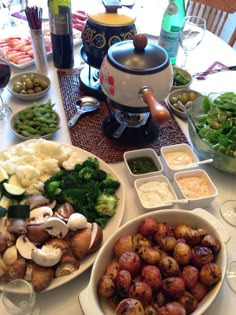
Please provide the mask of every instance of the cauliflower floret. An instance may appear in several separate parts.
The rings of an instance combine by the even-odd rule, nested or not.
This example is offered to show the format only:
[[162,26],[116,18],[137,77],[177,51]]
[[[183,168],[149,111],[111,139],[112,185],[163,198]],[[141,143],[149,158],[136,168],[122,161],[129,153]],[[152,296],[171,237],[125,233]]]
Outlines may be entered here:
[[32,185],[29,185],[26,189],[26,193],[29,195],[37,195],[42,194],[44,186],[44,182],[40,181],[35,181],[30,184]]
[[47,174],[49,176],[53,175],[54,173],[59,171],[60,169],[58,165],[58,160],[54,158],[46,158],[44,159],[38,159],[34,166],[38,169],[40,170],[41,175]]
[[40,177],[40,172],[38,169],[31,165],[21,165],[16,168],[16,175],[20,181],[23,187],[27,189],[32,183],[38,181]]
[[79,157],[77,152],[72,152],[68,160],[64,161],[62,164],[63,167],[67,170],[73,170],[76,164],[82,163],[84,161]]

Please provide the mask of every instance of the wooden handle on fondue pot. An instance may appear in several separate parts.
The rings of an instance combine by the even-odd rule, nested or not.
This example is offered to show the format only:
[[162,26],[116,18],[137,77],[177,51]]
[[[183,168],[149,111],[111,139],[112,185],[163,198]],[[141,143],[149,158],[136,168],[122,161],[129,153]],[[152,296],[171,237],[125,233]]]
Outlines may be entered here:
[[152,117],[157,124],[162,125],[166,124],[171,118],[171,116],[168,110],[161,104],[156,100],[153,92],[148,88],[143,88],[141,92],[142,97],[144,102],[149,106],[150,112]]

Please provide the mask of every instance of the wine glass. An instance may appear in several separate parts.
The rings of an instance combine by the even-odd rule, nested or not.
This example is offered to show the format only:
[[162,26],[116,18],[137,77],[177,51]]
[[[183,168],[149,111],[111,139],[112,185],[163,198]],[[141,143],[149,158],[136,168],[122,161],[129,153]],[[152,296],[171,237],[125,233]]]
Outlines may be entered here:
[[225,221],[234,226],[236,226],[236,200],[226,200],[221,206],[220,210],[221,214]]
[[0,49],[0,120],[7,119],[11,113],[12,112],[10,107],[4,102],[2,94],[4,89],[7,85],[9,81],[11,73],[11,70],[9,62],[6,53],[3,51],[5,50]]
[[39,315],[39,308],[36,302],[36,295],[34,290],[31,284],[27,281],[23,279],[17,279],[9,282],[4,286],[1,297],[3,305],[9,314],[16,315]]
[[205,32],[206,26],[206,21],[203,19],[199,17],[195,16],[187,16],[185,19],[183,28],[180,32],[179,38],[181,47],[182,47],[184,51],[185,57],[183,64],[183,67],[185,67],[187,59],[189,52],[193,50],[199,45],[203,38]]

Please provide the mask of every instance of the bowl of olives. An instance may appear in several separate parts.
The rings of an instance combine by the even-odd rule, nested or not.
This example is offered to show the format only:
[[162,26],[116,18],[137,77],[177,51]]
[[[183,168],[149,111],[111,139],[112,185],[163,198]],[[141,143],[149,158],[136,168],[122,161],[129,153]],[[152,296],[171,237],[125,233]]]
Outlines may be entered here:
[[166,99],[166,102],[172,113],[181,118],[186,119],[187,119],[186,109],[187,110],[188,110],[192,104],[198,97],[202,96],[203,95],[199,92],[191,89],[184,88],[186,89],[180,89],[174,90],[170,93]]
[[13,76],[15,77],[12,77],[8,84],[8,89],[13,96],[19,99],[26,101],[32,101],[40,99],[44,96],[46,95],[50,88],[51,83],[49,78],[43,74],[31,72],[25,72],[27,73],[23,73]]

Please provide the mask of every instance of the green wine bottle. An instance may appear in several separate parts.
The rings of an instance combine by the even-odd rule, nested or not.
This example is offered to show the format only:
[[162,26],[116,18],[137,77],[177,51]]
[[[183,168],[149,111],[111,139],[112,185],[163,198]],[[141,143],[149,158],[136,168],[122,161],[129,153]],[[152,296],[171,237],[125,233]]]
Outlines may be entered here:
[[179,33],[184,25],[185,11],[185,5],[184,0],[171,0],[163,16],[160,35],[158,43],[161,46],[166,50],[169,56],[171,64],[176,64],[176,57],[178,52],[179,46]]
[[74,64],[73,39],[72,25],[71,8],[71,0],[48,0],[49,16],[51,35],[52,50],[53,60],[55,67],[59,69],[68,68],[73,68]]

